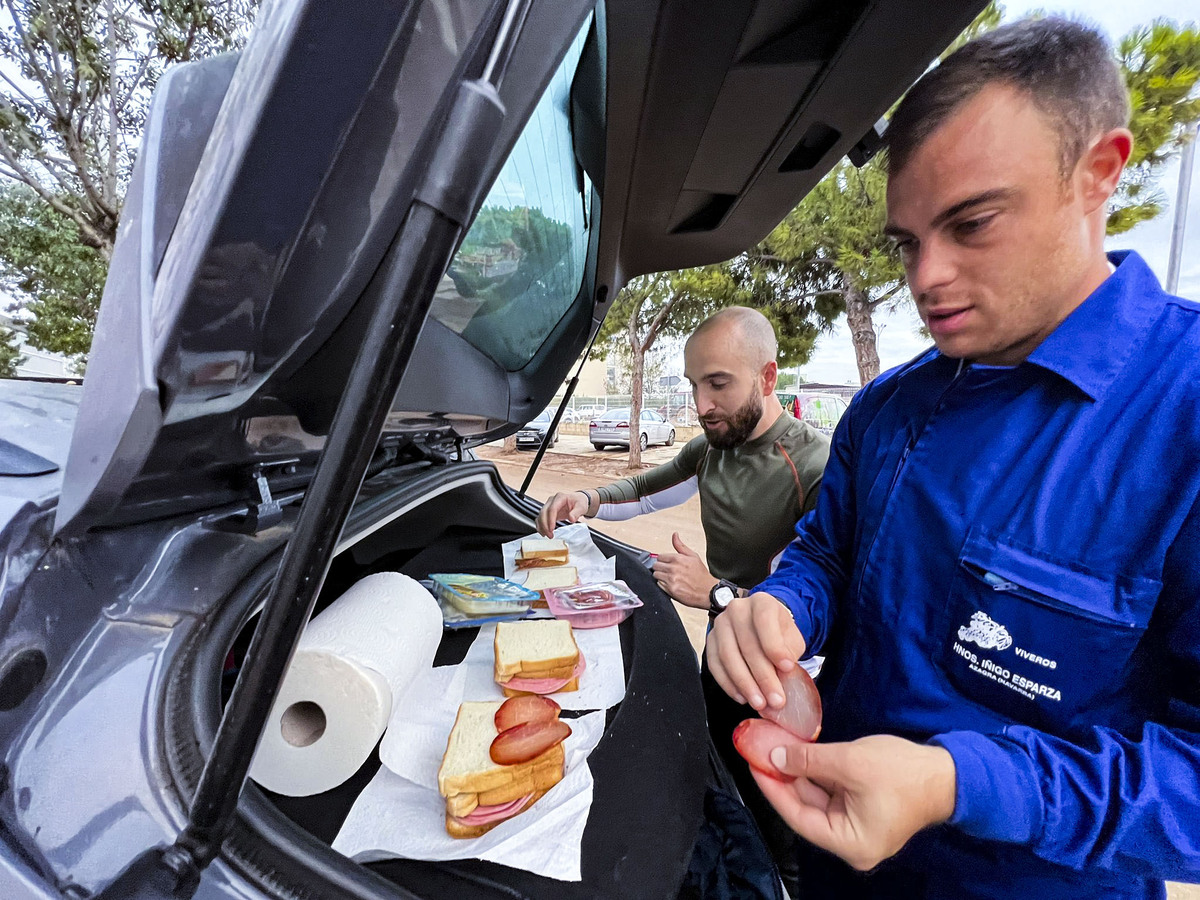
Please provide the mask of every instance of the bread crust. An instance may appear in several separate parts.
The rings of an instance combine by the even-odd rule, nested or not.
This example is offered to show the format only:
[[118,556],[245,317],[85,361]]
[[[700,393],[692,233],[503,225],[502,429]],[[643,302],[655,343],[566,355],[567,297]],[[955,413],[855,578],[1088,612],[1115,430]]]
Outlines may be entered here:
[[[515,690],[502,684],[500,686],[504,696],[510,698],[535,693],[530,691]],[[578,691],[579,687],[579,679],[576,677],[567,682],[563,687],[553,692],[555,693]]]
[[[518,626],[522,623],[515,623],[499,623],[496,628],[493,642],[494,676],[497,682],[517,676],[542,678],[547,677],[567,678],[571,676],[579,659],[579,652],[573,632],[569,632],[572,644],[576,647],[573,654],[533,661],[518,660],[509,665],[501,665],[498,643],[505,625]],[[544,674],[551,672],[562,674]]]
[[[450,837],[468,839],[482,836],[503,822],[508,821],[513,817],[482,825],[472,826],[465,826],[455,821],[448,811],[445,817],[445,826]],[[534,796],[521,812],[529,809],[544,795],[549,788],[534,792]]]

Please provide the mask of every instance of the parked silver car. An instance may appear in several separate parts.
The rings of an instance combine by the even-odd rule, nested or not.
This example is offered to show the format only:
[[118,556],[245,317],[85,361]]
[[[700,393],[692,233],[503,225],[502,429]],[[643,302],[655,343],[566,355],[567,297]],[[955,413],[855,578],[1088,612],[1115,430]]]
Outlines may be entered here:
[[[631,408],[626,407],[610,410],[592,421],[589,426],[589,438],[595,449],[600,450],[611,445],[629,447],[631,434],[630,421]],[[650,410],[642,410],[640,418],[640,447],[644,450],[651,444],[663,444],[670,447],[674,444],[676,435],[674,427],[657,412]]]

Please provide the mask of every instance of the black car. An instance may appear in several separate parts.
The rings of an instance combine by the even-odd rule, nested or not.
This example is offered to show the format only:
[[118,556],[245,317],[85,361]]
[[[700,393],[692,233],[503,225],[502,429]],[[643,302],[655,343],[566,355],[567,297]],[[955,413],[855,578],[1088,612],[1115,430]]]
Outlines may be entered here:
[[[552,421],[552,414],[550,410],[544,410],[517,431],[516,440],[518,448],[523,447],[533,447],[540,446],[543,441]],[[548,448],[554,447],[560,435],[557,428],[547,443]]]
[[[862,160],[877,146],[876,121],[983,5],[942,0],[811,0],[699,3],[694,0],[285,0],[265,5],[244,52],[172,69],[159,81],[127,196],[84,386],[0,382],[0,755],[0,898],[155,898],[676,897],[722,770],[711,758],[695,657],[671,605],[649,577],[639,550],[595,536],[646,605],[620,626],[627,690],[589,759],[595,791],[582,846],[582,881],[557,881],[481,860],[352,862],[329,847],[356,794],[380,765],[375,755],[341,788],[307,799],[272,795],[245,778],[266,718],[306,620],[373,571],[501,573],[500,542],[532,532],[539,504],[515,492],[469,448],[514,433],[545,407],[590,343],[622,284],[637,274],[723,261],[763,237],[842,155]],[[470,636],[457,631],[443,640],[435,665],[460,661]]]

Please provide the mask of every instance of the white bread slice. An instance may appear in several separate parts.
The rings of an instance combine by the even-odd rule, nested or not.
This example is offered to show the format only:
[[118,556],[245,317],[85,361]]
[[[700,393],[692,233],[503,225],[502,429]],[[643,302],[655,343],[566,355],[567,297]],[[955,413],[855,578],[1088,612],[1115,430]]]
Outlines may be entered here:
[[522,539],[520,547],[520,556],[527,558],[554,556],[564,556],[569,553],[569,549],[565,541],[561,539],[550,539],[539,538],[535,539]]
[[531,791],[530,781],[538,782],[557,768],[557,781],[562,775],[564,756],[562,744],[558,744],[532,760],[522,764],[505,766],[492,761],[489,754],[491,743],[498,734],[493,717],[503,701],[466,702],[461,704],[447,743],[447,748],[438,772],[438,792],[446,798],[459,794],[478,794],[488,798],[482,805],[494,805],[515,799]]
[[569,621],[551,619],[497,623],[494,641],[495,666],[494,672],[497,682],[506,681],[517,675],[549,672],[569,666],[573,669],[578,662],[579,652]]
[[547,568],[534,568],[529,570],[529,574],[523,584],[526,589],[537,591],[543,591],[550,588],[567,587],[575,585],[578,581],[578,569],[572,565]]

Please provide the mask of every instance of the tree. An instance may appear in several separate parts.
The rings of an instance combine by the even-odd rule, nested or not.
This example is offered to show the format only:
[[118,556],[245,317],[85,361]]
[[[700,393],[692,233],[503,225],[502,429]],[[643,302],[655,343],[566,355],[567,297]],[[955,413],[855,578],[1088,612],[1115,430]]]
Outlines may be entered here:
[[631,368],[631,391],[629,469],[634,470],[641,468],[641,450],[638,438],[643,398],[646,356],[659,337],[667,335],[681,336],[693,330],[690,326],[716,305],[729,303],[736,292],[736,285],[726,269],[718,265],[701,268],[660,273],[632,279],[619,293],[601,327],[598,343],[611,342],[625,343]]
[[877,157],[858,170],[846,161],[839,163],[760,245],[750,252],[763,267],[774,267],[776,276],[802,286],[802,295],[820,309],[823,319],[832,320],[844,311],[854,344],[860,379],[864,384],[879,373],[879,362],[873,318],[876,309],[904,300],[904,273],[898,257],[883,234],[886,217],[886,174]]
[[1119,234],[1159,215],[1164,207],[1164,199],[1155,186],[1164,166],[1194,134],[1195,123],[1200,119],[1200,93],[1196,90],[1200,75],[1200,32],[1194,23],[1181,27],[1164,20],[1157,20],[1149,26],[1133,29],[1118,42],[1117,50],[1130,95],[1133,112],[1130,124],[1134,137],[1133,153],[1114,199],[1107,225],[1108,235]]
[[[7,226],[0,248],[6,276],[46,286],[86,281],[72,298],[60,290],[52,297],[31,295],[42,307],[30,306],[39,319],[30,325],[30,345],[67,353],[86,352],[120,212],[154,86],[167,66],[233,49],[244,41],[258,0],[4,0],[0,13],[0,56],[14,65],[0,68],[0,178],[23,185],[41,204],[29,202],[27,195],[5,195]],[[48,255],[39,258],[28,233],[49,224],[56,240],[39,242]],[[96,261],[69,248],[72,243],[96,252]],[[72,275],[64,277],[59,268],[69,257]]]
[[0,327],[0,378],[12,378],[16,376],[18,367],[25,362],[25,357],[20,355],[18,346],[15,340],[16,336],[12,330],[4,327]]
[[[886,173],[882,159],[877,157],[858,170],[843,160],[750,255],[762,265],[775,267],[778,277],[791,280],[845,314],[855,350],[861,384],[880,374],[874,314],[880,309],[910,301],[899,260],[883,230],[886,219]],[[1162,212],[1162,199],[1153,187],[1167,159],[1187,140],[1200,114],[1196,85],[1200,75],[1200,36],[1194,26],[1181,27],[1159,20],[1150,27],[1132,30],[1117,46],[1133,104],[1131,128],[1135,136],[1135,153],[1121,182],[1108,223],[1109,234],[1119,233]],[[992,2],[946,51],[947,55],[971,37],[998,25],[1003,11]]]
[[11,183],[0,187],[0,269],[0,284],[15,294],[28,298],[22,306],[35,317],[27,325],[29,343],[33,346],[86,360],[99,307],[107,265],[101,251],[80,243],[75,222],[63,216],[25,185]]

